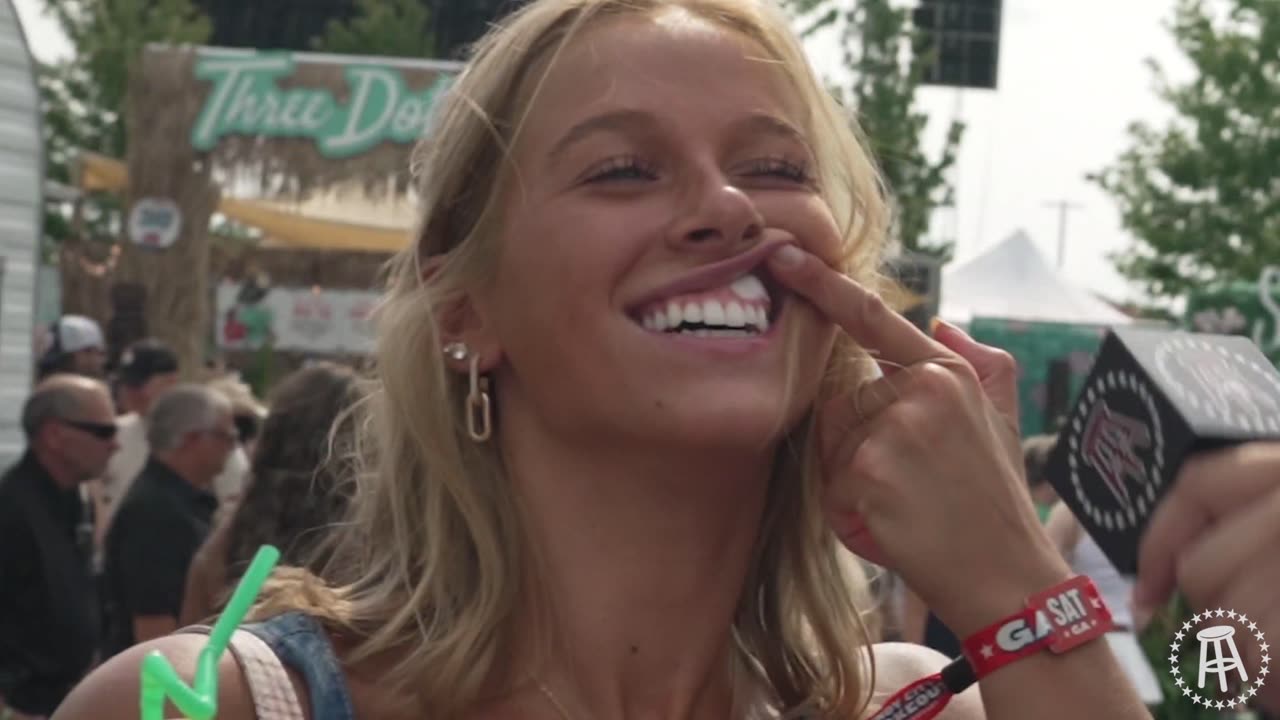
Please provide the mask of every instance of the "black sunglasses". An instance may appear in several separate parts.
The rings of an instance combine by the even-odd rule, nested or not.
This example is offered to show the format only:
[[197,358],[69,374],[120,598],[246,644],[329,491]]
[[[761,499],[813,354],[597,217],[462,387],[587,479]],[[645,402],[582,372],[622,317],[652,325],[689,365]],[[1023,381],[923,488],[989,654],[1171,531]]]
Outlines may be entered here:
[[92,435],[101,440],[110,440],[114,439],[117,433],[117,427],[114,423],[109,424],[70,420],[62,419],[60,423]]

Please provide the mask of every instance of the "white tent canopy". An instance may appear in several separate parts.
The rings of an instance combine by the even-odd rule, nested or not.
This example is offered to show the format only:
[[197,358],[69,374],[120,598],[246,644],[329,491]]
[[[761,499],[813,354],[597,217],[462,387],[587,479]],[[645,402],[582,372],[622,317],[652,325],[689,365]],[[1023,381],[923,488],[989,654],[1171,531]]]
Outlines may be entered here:
[[1088,291],[1073,285],[1051,267],[1026,233],[1019,231],[1004,241],[971,260],[943,270],[940,315],[945,321],[965,325],[976,316],[1029,321],[1100,325],[1130,324],[1131,319]]

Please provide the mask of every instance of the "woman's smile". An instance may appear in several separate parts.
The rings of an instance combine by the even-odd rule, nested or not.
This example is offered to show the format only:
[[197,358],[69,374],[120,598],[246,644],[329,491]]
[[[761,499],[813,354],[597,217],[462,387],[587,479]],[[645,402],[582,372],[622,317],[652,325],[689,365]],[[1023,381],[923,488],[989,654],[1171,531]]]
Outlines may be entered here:
[[765,260],[786,241],[774,238],[764,240],[742,254],[693,269],[643,295],[628,312],[633,322],[649,333],[671,343],[671,349],[733,354],[755,352],[767,346],[779,335],[786,292],[770,277]]

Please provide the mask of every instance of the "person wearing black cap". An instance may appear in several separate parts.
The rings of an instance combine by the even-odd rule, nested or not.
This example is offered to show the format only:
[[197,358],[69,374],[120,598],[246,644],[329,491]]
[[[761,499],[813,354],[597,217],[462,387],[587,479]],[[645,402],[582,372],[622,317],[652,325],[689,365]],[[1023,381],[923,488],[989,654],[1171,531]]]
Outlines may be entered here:
[[100,537],[103,537],[116,507],[146,463],[149,452],[144,418],[156,400],[179,381],[179,363],[176,353],[161,341],[149,338],[132,343],[122,354],[117,374],[120,407],[125,413],[119,420],[119,450],[111,459],[102,483],[98,512]]

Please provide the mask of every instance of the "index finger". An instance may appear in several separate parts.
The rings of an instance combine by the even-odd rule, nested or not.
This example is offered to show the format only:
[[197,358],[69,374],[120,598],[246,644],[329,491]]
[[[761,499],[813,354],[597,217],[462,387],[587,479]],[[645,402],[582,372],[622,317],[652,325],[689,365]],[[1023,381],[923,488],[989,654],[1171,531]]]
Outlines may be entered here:
[[1178,559],[1187,548],[1197,540],[1206,527],[1250,505],[1278,485],[1277,470],[1280,466],[1280,444],[1248,443],[1194,457],[1187,462],[1175,483],[1153,513],[1140,544],[1138,563],[1139,572],[1133,598],[1134,604],[1149,609],[1162,604],[1173,591],[1177,580]]
[[830,267],[815,256],[787,243],[780,247],[768,260],[776,279],[789,289],[806,298],[831,320],[878,359],[905,366],[942,357],[952,357],[953,353],[919,329],[903,316],[895,312],[878,296],[842,273]]

